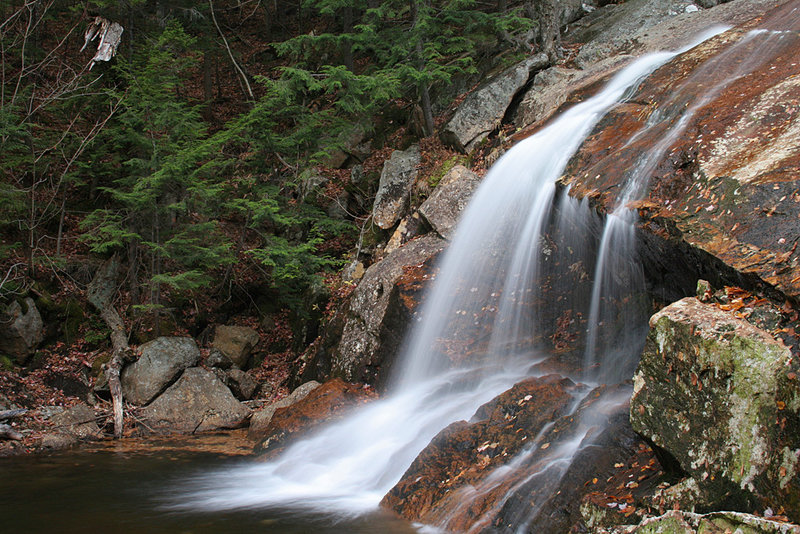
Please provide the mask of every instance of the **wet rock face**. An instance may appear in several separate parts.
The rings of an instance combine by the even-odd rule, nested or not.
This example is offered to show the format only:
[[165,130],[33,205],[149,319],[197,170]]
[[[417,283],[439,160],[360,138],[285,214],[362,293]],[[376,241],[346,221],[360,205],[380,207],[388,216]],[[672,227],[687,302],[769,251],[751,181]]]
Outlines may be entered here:
[[248,438],[255,440],[262,440],[266,435],[268,426],[277,409],[289,407],[305,398],[313,390],[321,386],[320,382],[314,381],[309,381],[294,389],[290,395],[271,404],[255,412],[251,418],[250,425],[248,429]]
[[428,522],[439,514],[445,501],[458,491],[483,479],[494,469],[508,462],[529,440],[533,441],[540,430],[549,422],[563,415],[567,410],[577,386],[570,380],[551,375],[542,379],[531,379],[516,385],[512,389],[478,410],[474,418],[481,420],[472,424],[465,421],[455,422],[440,432],[414,461],[400,481],[385,497],[382,504],[397,511],[406,518]]
[[[439,433],[417,458],[394,488],[387,494],[382,503],[408,519],[442,527],[448,531],[507,532],[521,528],[526,532],[566,532],[580,520],[579,502],[582,496],[598,488],[597,483],[605,480],[613,473],[614,465],[634,455],[640,442],[627,423],[627,396],[630,389],[602,388],[589,392],[586,388],[556,374],[523,381],[478,410],[471,422],[462,421],[454,423]],[[573,456],[573,461],[556,461],[565,454]],[[571,412],[580,397],[584,397],[576,412]]]
[[340,379],[333,379],[311,390],[300,400],[288,406],[278,408],[272,416],[255,450],[257,454],[275,455],[285,448],[289,443],[321,425],[343,417],[347,412],[376,398],[376,393],[370,388],[366,388],[361,384],[347,383]]
[[790,349],[764,331],[714,305],[701,303],[696,298],[686,298],[665,308],[651,318],[651,330],[634,379],[634,391],[631,403],[631,423],[636,430],[670,453],[695,480],[711,505],[723,503],[743,507],[758,505],[782,508],[796,521],[800,516],[800,385]]
[[[795,104],[800,92],[800,64],[795,60],[800,46],[800,20],[792,11],[797,2],[789,2],[744,26],[712,39],[665,65],[643,83],[631,100],[611,111],[599,124],[570,163],[564,176],[575,196],[592,198],[604,212],[614,210],[621,181],[643,162],[641,155],[667,137],[671,129],[683,120],[680,130],[650,165],[644,196],[637,205],[646,225],[669,229],[669,240],[680,240],[728,265],[741,275],[757,278],[793,298],[800,296],[800,262],[795,245],[800,238],[800,192],[795,185],[800,166],[800,108]],[[748,34],[750,27],[770,30],[758,35]]]
[[193,338],[171,337],[161,337],[142,345],[139,348],[141,355],[137,361],[123,369],[121,376],[121,384],[125,400],[134,404],[144,405],[150,402],[172,382],[186,369],[197,364],[201,357],[200,352]]

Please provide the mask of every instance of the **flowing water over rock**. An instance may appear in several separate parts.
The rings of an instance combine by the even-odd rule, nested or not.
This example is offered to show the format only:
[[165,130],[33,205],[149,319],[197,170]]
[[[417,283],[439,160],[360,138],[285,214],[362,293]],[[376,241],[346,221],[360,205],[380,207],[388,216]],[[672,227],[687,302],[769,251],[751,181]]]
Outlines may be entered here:
[[[265,463],[212,472],[187,481],[167,506],[177,509],[225,510],[255,508],[297,508],[338,515],[355,515],[374,510],[436,435],[452,422],[471,419],[477,409],[525,378],[544,374],[532,366],[548,355],[540,351],[541,338],[571,318],[554,313],[547,286],[556,265],[566,264],[580,280],[593,271],[598,282],[588,296],[569,293],[559,296],[558,309],[572,309],[568,304],[582,302],[590,323],[585,369],[570,378],[592,384],[629,377],[645,331],[631,326],[632,319],[622,316],[611,320],[600,304],[625,301],[642,288],[640,269],[626,252],[633,245],[609,224],[598,244],[599,218],[590,211],[586,202],[563,195],[555,202],[556,184],[572,154],[605,113],[637,86],[642,79],[680,51],[644,56],[619,73],[599,94],[565,112],[549,126],[515,146],[489,172],[463,216],[453,240],[442,261],[438,277],[396,369],[387,397],[355,412],[351,416],[288,448],[281,456]],[[558,421],[543,428],[506,464],[492,469],[490,476],[475,482],[456,504],[424,519],[461,531],[470,527],[458,514],[490,493],[497,499],[480,509],[487,521],[497,515],[503,528],[526,529],[543,508],[513,501],[520,490],[543,493],[569,475],[575,457],[586,454],[602,438],[604,425],[627,409],[628,389],[598,389],[588,396],[589,386],[573,387],[570,411],[579,422],[560,434]],[[630,180],[630,195],[621,197],[620,205],[625,211],[607,218],[632,227],[623,216],[641,185]],[[517,478],[511,476],[520,466],[533,464],[537,469],[519,470]],[[627,321],[626,335],[619,337],[616,329]],[[639,311],[633,324],[643,324],[646,317]],[[723,30],[717,28],[701,38],[697,43]],[[550,330],[542,330],[542,323],[550,320]],[[617,277],[613,284],[608,282],[609,273]],[[679,133],[679,121],[670,131]],[[476,529],[490,526],[478,521]]]

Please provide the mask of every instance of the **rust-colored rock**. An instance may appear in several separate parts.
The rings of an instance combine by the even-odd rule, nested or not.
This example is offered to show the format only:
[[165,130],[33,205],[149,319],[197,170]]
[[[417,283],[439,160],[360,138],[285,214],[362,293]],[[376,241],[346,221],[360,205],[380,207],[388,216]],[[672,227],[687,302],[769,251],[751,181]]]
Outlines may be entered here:
[[372,389],[360,384],[351,384],[337,378],[329,381],[311,391],[305,398],[290,406],[277,409],[265,431],[265,436],[255,448],[256,453],[273,455],[278,453],[291,441],[321,425],[338,419],[353,408],[375,399],[377,395]]
[[[645,81],[630,102],[615,109],[601,121],[568,166],[564,180],[572,185],[572,194],[592,197],[605,212],[615,208],[621,181],[641,162],[641,155],[668,134],[681,118],[674,112],[689,109],[686,123],[649,170],[649,187],[636,205],[645,219],[645,226],[671,229],[670,239],[680,240],[721,260],[739,273],[760,279],[791,297],[800,298],[800,259],[796,249],[800,234],[800,190],[795,183],[800,170],[800,105],[800,62],[796,61],[800,47],[800,20],[793,11],[800,3],[792,0],[740,28],[723,34],[668,63]],[[643,127],[658,114],[662,117],[656,126],[644,131]],[[755,35],[747,33],[754,28],[772,31]]]
[[[417,458],[398,483],[385,497],[382,504],[408,519],[438,526],[450,531],[502,531],[510,525],[527,525],[525,532],[565,532],[580,521],[580,500],[586,494],[603,490],[605,480],[612,480],[616,465],[624,465],[644,447],[627,422],[628,387],[601,387],[591,391],[557,374],[523,381],[478,410],[472,422],[458,421],[441,432]],[[557,461],[565,452],[572,455],[573,461]],[[582,398],[577,411],[572,411],[577,399]]]

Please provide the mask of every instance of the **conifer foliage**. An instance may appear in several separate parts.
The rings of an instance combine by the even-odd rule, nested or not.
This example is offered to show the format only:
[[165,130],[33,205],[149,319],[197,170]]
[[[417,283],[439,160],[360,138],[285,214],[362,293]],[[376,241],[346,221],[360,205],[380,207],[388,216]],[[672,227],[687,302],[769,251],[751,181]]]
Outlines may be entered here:
[[[421,135],[434,134],[434,92],[446,87],[455,77],[475,72],[481,57],[493,56],[501,40],[525,34],[532,25],[520,6],[486,4],[471,0],[305,0],[301,2],[121,2],[102,0],[77,4],[62,0],[10,1],[0,9],[0,154],[0,300],[7,302],[38,278],[84,286],[89,280],[75,273],[114,254],[122,258],[126,276],[117,302],[129,313],[160,313],[199,300],[238,301],[260,307],[253,290],[269,293],[273,308],[307,312],[307,292],[321,274],[340,268],[346,249],[354,244],[362,212],[330,216],[331,198],[349,184],[330,161],[356,124],[370,134],[375,122],[367,119],[390,107],[419,111]],[[85,27],[98,16],[123,25],[125,34],[112,61],[92,65],[92,50],[80,53]],[[335,190],[311,196],[300,191],[312,175]]]

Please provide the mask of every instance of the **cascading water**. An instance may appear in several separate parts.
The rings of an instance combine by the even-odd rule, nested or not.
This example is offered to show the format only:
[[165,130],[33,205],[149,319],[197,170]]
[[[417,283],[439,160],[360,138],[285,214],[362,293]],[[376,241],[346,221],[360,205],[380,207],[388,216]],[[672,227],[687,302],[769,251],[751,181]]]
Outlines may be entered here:
[[[540,281],[546,270],[542,260],[554,252],[544,237],[546,227],[555,226],[565,238],[561,248],[582,250],[582,257],[600,248],[601,261],[586,260],[583,269],[594,269],[596,280],[606,280],[605,272],[618,271],[604,251],[621,247],[613,237],[603,238],[599,246],[583,233],[562,229],[567,225],[590,228],[599,224],[586,205],[564,194],[554,206],[556,183],[571,156],[600,118],[643,78],[681,51],[646,55],[619,73],[599,94],[565,112],[548,127],[516,145],[490,170],[465,213],[455,236],[442,261],[437,279],[394,373],[387,397],[368,405],[304,441],[295,444],[271,462],[204,474],[188,482],[179,497],[169,505],[174,509],[217,510],[270,507],[306,509],[335,516],[360,514],[376,509],[382,497],[395,485],[416,456],[442,428],[454,421],[471,418],[476,409],[530,374],[531,365],[537,361],[538,315],[546,312],[534,305],[542,300]],[[584,443],[579,432],[578,438],[551,450],[546,470],[563,470]],[[601,284],[592,295],[591,324],[600,323],[600,304],[608,287]],[[524,462],[524,453],[486,481],[493,484],[517,462]],[[597,338],[589,331],[592,359],[598,351]],[[519,526],[529,523],[532,514],[527,512],[515,520]],[[593,425],[589,415],[583,423],[587,430]],[[585,380],[596,380],[599,374],[581,376]],[[716,28],[697,42],[722,31]]]

